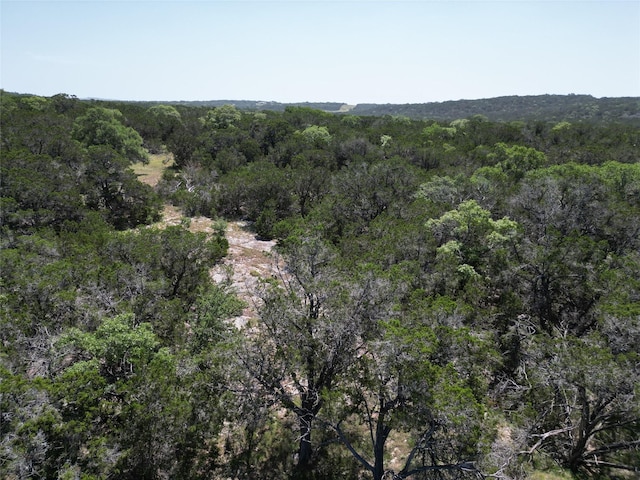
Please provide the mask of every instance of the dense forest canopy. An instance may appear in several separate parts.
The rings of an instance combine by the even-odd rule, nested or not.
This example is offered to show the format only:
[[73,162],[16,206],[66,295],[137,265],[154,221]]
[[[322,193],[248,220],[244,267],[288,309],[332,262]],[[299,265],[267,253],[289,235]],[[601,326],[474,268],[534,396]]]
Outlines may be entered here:
[[[64,94],[47,97],[1,93],[0,234],[0,474],[10,479],[300,478],[523,479],[544,471],[559,478],[637,478],[640,466],[640,135],[637,100],[541,96],[534,118],[516,97],[504,97],[469,115],[468,103],[452,103],[443,115],[402,107],[390,112],[359,106],[348,112],[332,113],[306,105],[289,105],[277,110],[226,104],[147,103],[83,100]],[[210,272],[230,255],[225,224],[246,221],[257,238],[275,240],[273,275],[259,280],[254,306],[242,301],[230,281],[214,281]],[[156,186],[143,184],[133,170],[161,153],[169,159]],[[175,226],[160,221],[167,204],[179,208],[184,219]],[[197,232],[189,224],[192,217],[209,217],[211,227]],[[253,315],[247,323],[233,321],[248,307]]]
[[482,99],[406,104],[361,104],[351,105],[339,102],[310,102],[284,103],[273,101],[233,100],[183,101],[179,100],[168,102],[128,102],[149,107],[153,105],[166,105],[215,108],[226,105],[232,105],[244,111],[275,111],[282,112],[289,107],[303,107],[335,113],[369,116],[405,116],[413,119],[447,121],[481,115],[492,121],[539,121],[548,122],[555,121],[620,122],[640,125],[640,97],[610,97],[596,98],[590,95],[569,94],[571,95],[552,95],[508,96]]
[[420,104],[392,105],[358,104],[351,112],[361,115],[377,115],[381,114],[404,115],[418,119],[450,120],[478,115],[483,115],[494,121],[534,120],[551,121],[571,120],[576,121],[608,121],[631,122],[638,125],[640,121],[640,100],[636,97],[606,98],[595,98],[589,95],[539,95],[535,96],[510,96],[473,100],[462,100]]

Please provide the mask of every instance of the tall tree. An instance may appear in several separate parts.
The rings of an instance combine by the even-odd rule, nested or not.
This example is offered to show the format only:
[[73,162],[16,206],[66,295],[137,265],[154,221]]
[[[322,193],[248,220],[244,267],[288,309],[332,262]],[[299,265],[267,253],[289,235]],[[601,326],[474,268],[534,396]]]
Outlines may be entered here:
[[515,247],[521,266],[513,283],[522,298],[523,312],[517,316],[519,347],[522,353],[504,399],[518,406],[515,423],[526,432],[519,446],[521,455],[538,459],[543,455],[577,475],[609,476],[618,471],[636,471],[639,426],[637,350],[630,346],[638,341],[637,296],[638,284],[637,231],[640,218],[636,193],[639,185],[636,166],[611,163],[596,167],[569,164],[528,172],[514,201],[523,230],[523,240]]
[[[345,382],[337,389],[343,396],[341,418],[332,425],[342,442],[364,469],[370,472],[375,480],[386,478],[403,479],[423,473],[431,478],[476,478],[480,472],[474,463],[480,456],[478,445],[482,436],[482,398],[487,387],[487,380],[483,377],[495,361],[495,354],[490,347],[490,336],[464,328],[464,314],[451,299],[441,298],[436,301],[426,302],[415,311],[405,316],[399,313],[397,318],[381,323],[381,334],[371,339],[362,346]],[[400,432],[411,440],[410,446],[403,451],[404,459],[397,471],[389,464],[388,440],[394,432]],[[366,439],[355,433],[363,429],[367,432]]]
[[124,125],[122,113],[118,110],[101,107],[92,107],[83,115],[77,118],[74,124],[72,132],[73,137],[87,146],[109,146],[125,158],[131,163],[139,161],[147,161],[148,155],[142,146],[143,142],[142,137],[132,128]]
[[370,333],[376,304],[375,284],[359,284],[349,280],[332,265],[336,254],[327,244],[316,238],[309,238],[290,245],[284,258],[287,266],[276,283],[269,283],[263,292],[258,325],[247,334],[247,340],[241,354],[242,364],[264,394],[295,415],[298,424],[299,436],[296,471],[303,479],[311,473],[314,450],[312,435],[317,417],[327,402],[327,395],[357,357],[363,338]]

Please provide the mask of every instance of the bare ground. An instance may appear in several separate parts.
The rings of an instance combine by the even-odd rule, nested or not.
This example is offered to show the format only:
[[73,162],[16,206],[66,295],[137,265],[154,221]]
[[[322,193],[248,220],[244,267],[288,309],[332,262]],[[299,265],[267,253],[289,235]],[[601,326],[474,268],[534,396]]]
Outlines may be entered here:
[[[212,281],[229,285],[246,305],[241,315],[230,320],[240,329],[257,317],[257,306],[260,299],[257,295],[260,279],[271,278],[279,274],[278,263],[272,252],[276,242],[258,240],[247,222],[237,221],[227,223],[225,235],[229,243],[228,253],[221,263],[211,269],[210,274]],[[213,233],[213,220],[207,217],[199,216],[186,219],[178,207],[166,204],[163,209],[162,220],[154,226],[163,227],[183,224],[187,219],[189,231]],[[164,170],[172,161],[171,155],[166,154],[151,155],[149,164],[137,164],[133,167],[140,180],[152,186],[156,186]],[[397,471],[403,468],[400,459],[404,458],[410,449],[406,438],[396,434],[389,439],[388,445],[391,452],[390,467]],[[344,111],[351,110],[347,107]]]
[[273,277],[277,271],[276,261],[271,253],[276,241],[266,241],[258,240],[246,222],[229,222],[226,232],[226,237],[229,242],[229,251],[223,262],[212,269],[211,276],[215,283],[228,282],[237,294],[246,304],[242,315],[233,319],[235,325],[239,328],[244,326],[249,321],[256,316],[256,307],[259,300],[257,296],[259,280]]
[[[228,284],[238,296],[246,305],[241,316],[231,319],[238,328],[243,327],[248,321],[256,316],[256,307],[258,300],[257,292],[260,279],[272,278],[277,272],[277,264],[271,252],[275,245],[275,241],[268,241],[258,240],[247,222],[239,221],[227,222],[225,236],[229,243],[229,249],[226,257],[210,271],[211,279],[216,283]],[[155,225],[161,227],[182,224],[185,218],[177,207],[165,204],[162,221]],[[189,231],[212,233],[213,219],[201,216],[187,219]]]
[[[276,264],[270,252],[275,245],[275,241],[264,241],[258,240],[247,222],[228,222],[225,235],[229,243],[228,254],[222,262],[211,270],[211,279],[217,283],[228,283],[247,305],[241,316],[233,319],[236,326],[241,327],[256,315],[255,307],[258,300],[256,293],[258,287],[259,279],[272,277],[276,272]],[[133,170],[138,176],[140,181],[149,185],[155,187],[159,181],[165,168],[173,162],[171,154],[152,154],[147,164],[140,163],[133,165]],[[181,211],[177,207],[170,205],[165,205],[163,210],[162,219],[156,226],[180,225],[186,220]],[[189,231],[200,232],[212,233],[212,219],[200,216],[188,219]]]

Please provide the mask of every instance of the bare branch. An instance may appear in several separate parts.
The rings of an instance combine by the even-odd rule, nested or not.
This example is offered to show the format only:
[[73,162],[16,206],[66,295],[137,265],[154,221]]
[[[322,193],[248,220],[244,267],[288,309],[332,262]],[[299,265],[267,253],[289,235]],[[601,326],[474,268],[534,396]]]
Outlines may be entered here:
[[603,467],[618,469],[635,472],[639,472],[640,470],[637,466],[632,466],[603,461],[595,459],[596,460],[585,460],[584,464],[594,467],[602,468]]
[[340,440],[346,447],[358,462],[365,468],[370,472],[374,472],[374,467],[356,451],[352,444],[351,444],[342,431],[340,427],[340,422],[336,425],[331,425],[338,435]]
[[533,447],[527,451],[521,451],[517,453],[519,454],[530,455],[534,453],[543,443],[547,438],[554,436],[560,435],[571,431],[575,429],[575,425],[570,427],[567,427],[550,431],[543,434],[538,435],[540,438]]
[[420,467],[414,469],[402,474],[402,471],[398,476],[399,479],[405,479],[415,474],[430,471],[452,471],[456,470],[461,472],[472,473],[476,475],[477,477],[481,478],[484,476],[480,473],[472,462],[461,462],[463,463],[452,464],[436,465],[432,465]]
[[423,433],[423,434],[412,449],[407,458],[405,464],[399,475],[404,475],[406,476],[408,471],[409,471],[414,458],[417,453],[424,448],[433,435],[438,425],[434,422],[429,429]]
[[623,426],[635,424],[640,422],[640,418],[635,418],[625,421],[619,421],[614,423],[606,424],[599,428],[595,429],[591,432],[591,436],[593,436],[600,432],[610,430],[616,428],[623,427]]
[[586,453],[586,456],[591,457],[596,457],[599,455],[616,451],[631,449],[640,446],[640,440],[636,440],[632,441],[626,442],[621,442],[613,444],[606,445],[594,450],[592,450]]

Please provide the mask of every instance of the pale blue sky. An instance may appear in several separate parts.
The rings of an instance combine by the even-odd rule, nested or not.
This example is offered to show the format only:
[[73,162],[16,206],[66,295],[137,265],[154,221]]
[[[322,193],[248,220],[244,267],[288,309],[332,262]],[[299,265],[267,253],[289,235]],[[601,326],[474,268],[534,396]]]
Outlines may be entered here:
[[4,90],[49,96],[57,93],[125,100],[215,100],[333,101],[349,103],[412,103],[518,95],[580,93],[599,97],[640,96],[640,0],[414,1],[355,0],[351,1],[245,1],[239,0],[217,1],[122,1],[108,0],[60,1],[1,0],[1,86]]

